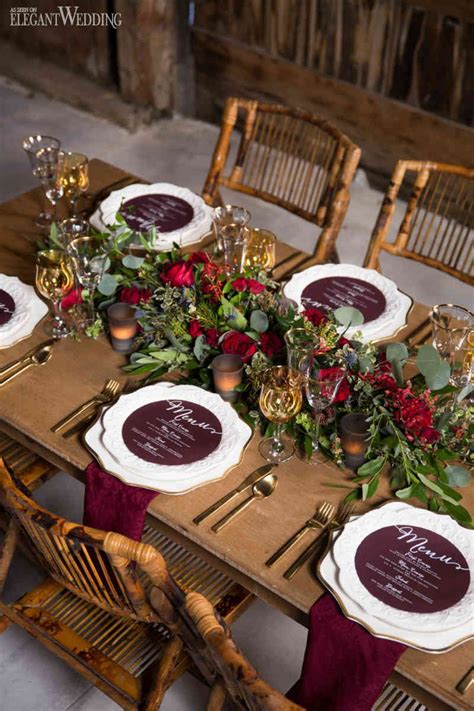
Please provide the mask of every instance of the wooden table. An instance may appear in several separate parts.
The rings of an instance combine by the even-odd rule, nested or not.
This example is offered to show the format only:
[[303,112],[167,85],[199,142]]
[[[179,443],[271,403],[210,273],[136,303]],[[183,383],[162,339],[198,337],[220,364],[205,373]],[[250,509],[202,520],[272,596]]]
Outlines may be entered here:
[[[210,530],[215,516],[197,527],[192,522],[193,517],[235,485],[250,471],[262,463],[255,437],[246,450],[242,463],[223,479],[181,496],[158,495],[150,505],[149,514],[153,524],[240,582],[258,596],[300,622],[306,625],[308,609],[324,590],[309,565],[289,582],[281,576],[292,558],[286,558],[272,569],[265,567],[264,562],[314,511],[316,502],[325,499],[338,503],[342,491],[329,485],[349,483],[350,477],[325,459],[317,467],[294,458],[278,468],[279,483],[275,493],[268,501],[257,501],[247,512],[217,535]],[[124,383],[127,379],[121,368],[126,359],[113,351],[105,337],[96,341],[67,339],[55,345],[53,356],[45,366],[31,369],[0,391],[0,429],[75,477],[83,479],[83,470],[92,458],[79,439],[66,440],[50,431],[50,427],[61,417],[101,389],[106,379],[112,377]],[[473,688],[464,697],[454,689],[473,663],[474,643],[467,643],[448,653],[436,656],[409,649],[399,660],[397,672],[407,686],[411,681],[456,708],[469,708],[474,700]],[[0,206],[0,272],[18,276],[27,283],[34,283],[34,257],[39,236],[32,223],[40,208],[41,192],[39,187]],[[99,191],[127,174],[101,161],[93,160],[91,164],[91,193]],[[0,352],[0,365],[9,362],[45,338],[40,324],[28,340]],[[277,250],[277,265],[297,267],[304,257],[298,250],[280,243]],[[416,304],[410,315],[407,328],[398,335],[400,339],[426,317],[427,308]],[[464,489],[465,505],[474,511],[472,491]],[[381,501],[390,496],[387,484],[377,499]],[[306,538],[294,552],[294,556],[308,543]],[[438,708],[433,700],[429,708]]]

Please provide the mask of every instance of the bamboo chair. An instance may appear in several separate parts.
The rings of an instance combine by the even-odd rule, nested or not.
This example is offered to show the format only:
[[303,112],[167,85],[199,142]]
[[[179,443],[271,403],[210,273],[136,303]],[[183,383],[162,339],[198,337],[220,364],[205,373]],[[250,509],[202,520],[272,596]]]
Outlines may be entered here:
[[[373,231],[363,266],[380,270],[380,252],[384,251],[397,256],[406,257],[443,271],[470,285],[474,285],[474,245],[473,238],[474,216],[474,169],[426,161],[409,161],[399,160],[396,165]],[[387,240],[398,196],[409,180],[408,174],[415,174],[409,190],[406,210],[393,243]]]
[[[178,636],[148,601],[147,592],[152,586],[171,591],[176,598],[184,600],[186,591],[195,590],[207,595],[226,620],[230,622],[244,610],[251,598],[247,591],[155,530],[146,530],[143,543],[138,543],[118,534],[108,533],[66,521],[40,507],[16,486],[4,464],[0,459],[0,494],[11,517],[0,558],[0,593],[3,588],[14,553],[20,529],[26,536],[32,550],[50,577],[10,605],[0,599],[0,612],[27,631],[125,709],[157,709],[169,685],[190,666],[190,659],[182,647],[186,632]],[[195,654],[194,665],[211,682],[211,674]],[[169,572],[162,556],[149,542],[159,545],[167,559]]]
[[[298,257],[299,262],[287,266],[289,271],[311,263],[338,262],[336,240],[349,204],[351,184],[360,159],[361,149],[346,136],[325,120],[304,110],[237,98],[228,98],[225,104],[220,132],[202,194],[205,201],[212,206],[222,204],[219,186],[224,186],[275,204],[317,225],[321,230],[311,259]],[[223,174],[229,154],[232,132],[237,123],[240,110],[243,114],[243,127],[236,157],[227,178]]]

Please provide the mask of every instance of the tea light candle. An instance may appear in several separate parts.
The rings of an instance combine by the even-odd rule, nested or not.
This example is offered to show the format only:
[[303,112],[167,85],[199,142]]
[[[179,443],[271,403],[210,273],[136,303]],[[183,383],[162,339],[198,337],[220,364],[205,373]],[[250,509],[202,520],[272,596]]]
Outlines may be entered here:
[[236,387],[241,384],[243,375],[243,361],[239,356],[227,354],[216,356],[212,362],[211,366],[213,371],[213,375],[215,390],[225,401],[234,402],[238,399],[239,393],[235,391]]
[[345,457],[346,466],[355,471],[364,461],[366,452],[368,447],[368,423],[365,415],[358,413],[351,413],[343,416],[340,423],[341,431],[341,442]]
[[107,310],[112,344],[114,350],[124,353],[128,353],[132,350],[134,337],[138,326],[136,318],[136,311],[130,304],[119,302],[111,305]]

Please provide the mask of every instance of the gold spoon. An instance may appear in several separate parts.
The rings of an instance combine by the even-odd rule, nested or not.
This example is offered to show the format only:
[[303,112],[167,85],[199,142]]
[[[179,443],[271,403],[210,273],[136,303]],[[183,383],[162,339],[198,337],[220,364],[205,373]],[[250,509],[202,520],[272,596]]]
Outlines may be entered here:
[[2,380],[0,382],[0,387],[9,382],[17,376],[32,366],[37,365],[44,365],[50,358],[52,354],[53,343],[50,342],[38,348],[36,352],[31,355],[16,371],[12,373]]
[[238,514],[246,508],[253,501],[258,498],[265,498],[271,495],[275,489],[279,478],[274,474],[269,474],[255,483],[252,488],[252,494],[220,520],[211,529],[216,533],[218,532]]

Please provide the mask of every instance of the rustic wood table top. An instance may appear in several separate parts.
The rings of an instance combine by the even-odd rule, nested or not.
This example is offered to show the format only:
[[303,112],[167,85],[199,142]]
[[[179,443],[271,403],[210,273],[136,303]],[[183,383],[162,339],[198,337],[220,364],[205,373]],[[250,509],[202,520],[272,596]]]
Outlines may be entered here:
[[[266,559],[313,514],[317,503],[326,500],[338,503],[346,492],[331,485],[350,485],[350,476],[322,457],[318,466],[294,458],[278,467],[278,487],[270,499],[256,502],[242,515],[216,535],[210,527],[220,517],[216,514],[197,526],[192,522],[193,518],[237,484],[254,468],[264,463],[257,450],[256,435],[247,448],[241,463],[223,479],[181,496],[158,495],[151,504],[148,512],[158,527],[219,567],[263,599],[304,624],[311,605],[324,592],[311,565],[307,565],[290,581],[283,579],[283,572],[311,539],[310,533],[293,552],[269,570],[264,564]],[[79,479],[92,457],[79,438],[67,439],[51,432],[50,427],[75,407],[102,389],[106,379],[113,377],[125,384],[127,377],[121,368],[126,358],[114,352],[105,337],[96,341],[67,339],[55,345],[53,356],[45,366],[31,369],[0,390],[0,429]],[[0,206],[0,273],[17,276],[27,283],[34,284],[35,253],[40,235],[33,223],[43,200],[41,189],[37,188]],[[471,708],[473,688],[464,697],[454,689],[473,664],[474,643],[467,643],[450,652],[438,655],[409,650],[399,660],[397,672],[457,708]],[[91,194],[96,193],[129,174],[102,161],[92,160],[91,165]],[[11,348],[0,350],[0,366],[20,356],[45,338],[43,324],[39,324],[30,338]],[[279,242],[277,252],[277,264],[297,266],[304,255],[293,247]],[[427,316],[427,307],[415,303],[406,326],[396,337],[402,339]],[[463,490],[465,506],[474,514],[473,488]],[[386,481],[385,488],[369,505],[373,506],[391,497]]]

